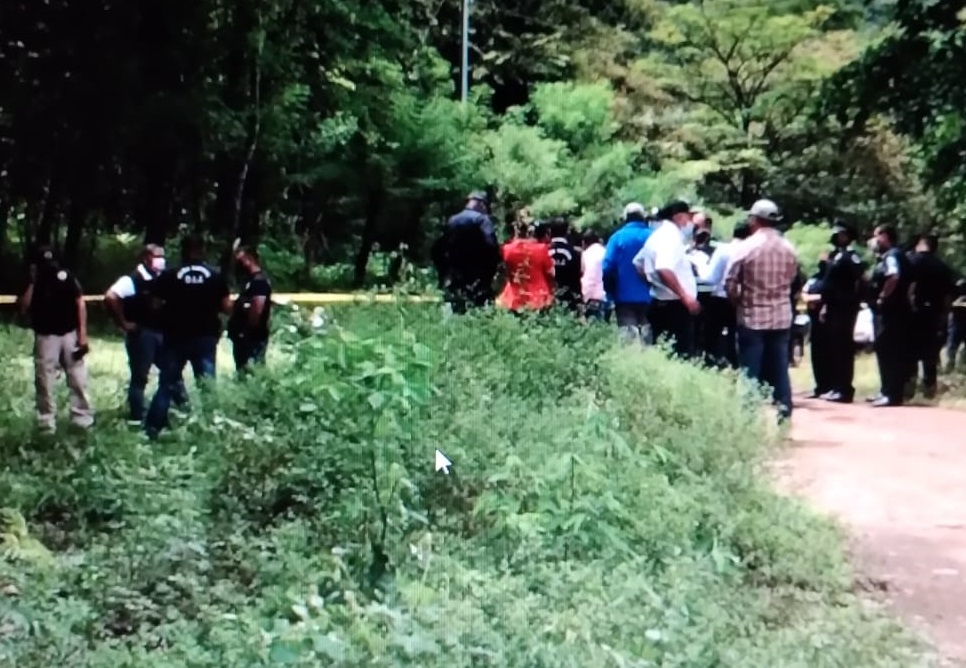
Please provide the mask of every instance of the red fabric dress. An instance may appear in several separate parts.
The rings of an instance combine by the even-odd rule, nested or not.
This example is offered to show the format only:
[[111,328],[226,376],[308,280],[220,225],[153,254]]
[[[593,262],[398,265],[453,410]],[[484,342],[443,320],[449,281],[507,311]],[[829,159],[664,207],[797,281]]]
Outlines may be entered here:
[[516,239],[505,244],[501,249],[507,272],[507,282],[498,300],[499,305],[510,310],[529,309],[541,309],[550,306],[553,301],[552,279],[554,266],[549,251],[549,245],[532,239]]

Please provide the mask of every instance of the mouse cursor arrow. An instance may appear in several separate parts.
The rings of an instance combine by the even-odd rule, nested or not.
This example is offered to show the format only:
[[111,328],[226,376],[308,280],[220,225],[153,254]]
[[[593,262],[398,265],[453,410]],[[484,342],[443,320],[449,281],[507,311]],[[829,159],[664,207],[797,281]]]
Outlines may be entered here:
[[443,471],[445,474],[449,475],[452,462],[443,452],[436,448],[435,453],[435,472]]

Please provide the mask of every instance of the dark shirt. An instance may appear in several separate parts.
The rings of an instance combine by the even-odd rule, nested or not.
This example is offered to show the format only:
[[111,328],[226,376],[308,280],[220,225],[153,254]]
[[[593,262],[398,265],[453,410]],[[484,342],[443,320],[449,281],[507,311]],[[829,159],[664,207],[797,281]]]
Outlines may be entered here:
[[123,299],[121,303],[125,319],[145,329],[160,330],[162,325],[160,302],[156,293],[157,280],[146,267],[139,266],[137,270],[128,275],[134,286],[134,294],[129,297]]
[[554,275],[557,299],[570,304],[581,299],[581,260],[580,253],[566,238],[556,237],[551,240],[549,250],[550,256],[554,264]]
[[861,300],[861,280],[866,268],[856,252],[850,248],[838,248],[829,258],[825,274],[823,278],[822,295],[822,302],[831,309],[858,310]]
[[179,341],[202,337],[218,337],[221,333],[221,303],[230,293],[227,282],[221,273],[203,262],[188,264],[166,271],[158,278],[157,292],[162,304],[162,330],[167,338]]
[[433,246],[432,253],[433,262],[442,282],[448,281],[460,285],[464,285],[476,282],[491,282],[501,261],[501,253],[492,222],[487,215],[472,209],[465,209],[449,219],[442,235]]
[[932,253],[916,253],[909,257],[915,283],[914,294],[914,303],[918,311],[938,313],[945,312],[946,306],[955,291],[955,279],[952,269],[941,259]]
[[[269,336],[269,326],[272,304],[271,300],[272,290],[270,280],[264,272],[258,272],[250,277],[234,302],[232,315],[229,324],[229,335],[233,338],[249,337],[255,340],[267,340]],[[249,312],[255,297],[266,297],[266,302],[257,325],[253,328],[249,322]]]
[[64,269],[40,268],[34,286],[29,312],[32,328],[37,335],[46,336],[62,336],[78,329],[79,319],[77,301],[83,294],[79,283],[72,273]]
[[[912,272],[907,255],[897,248],[893,248],[881,254],[873,270],[871,284],[872,297],[879,313],[889,315],[904,315],[911,311],[911,306],[909,298],[909,291],[912,281]],[[898,276],[898,284],[881,306],[877,303],[882,294],[883,289],[887,281],[891,276]]]
[[954,299],[951,310],[954,323],[958,328],[966,328],[966,282],[958,282],[954,289]]

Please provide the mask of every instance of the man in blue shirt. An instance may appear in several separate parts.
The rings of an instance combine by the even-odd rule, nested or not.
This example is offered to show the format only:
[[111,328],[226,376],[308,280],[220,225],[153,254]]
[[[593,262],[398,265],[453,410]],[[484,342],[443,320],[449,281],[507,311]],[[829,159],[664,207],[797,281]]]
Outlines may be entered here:
[[651,335],[647,314],[651,299],[650,288],[647,282],[638,272],[633,263],[634,258],[643,247],[651,233],[647,213],[641,203],[630,203],[624,208],[624,218],[625,224],[612,235],[607,244],[602,270],[605,290],[614,303],[614,311],[617,324],[624,338],[649,343]]

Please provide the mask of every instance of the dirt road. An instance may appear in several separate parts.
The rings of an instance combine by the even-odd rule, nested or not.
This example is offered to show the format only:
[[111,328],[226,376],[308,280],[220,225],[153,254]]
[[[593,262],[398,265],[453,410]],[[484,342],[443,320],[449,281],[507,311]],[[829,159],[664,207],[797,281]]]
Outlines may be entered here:
[[850,531],[856,564],[871,589],[881,591],[901,616],[933,642],[941,654],[956,665],[966,665],[966,412],[929,407],[910,407],[875,409],[863,404],[837,405],[814,400],[798,399],[792,423],[793,447],[782,467],[785,481],[793,491],[809,499],[816,507],[837,517]]

